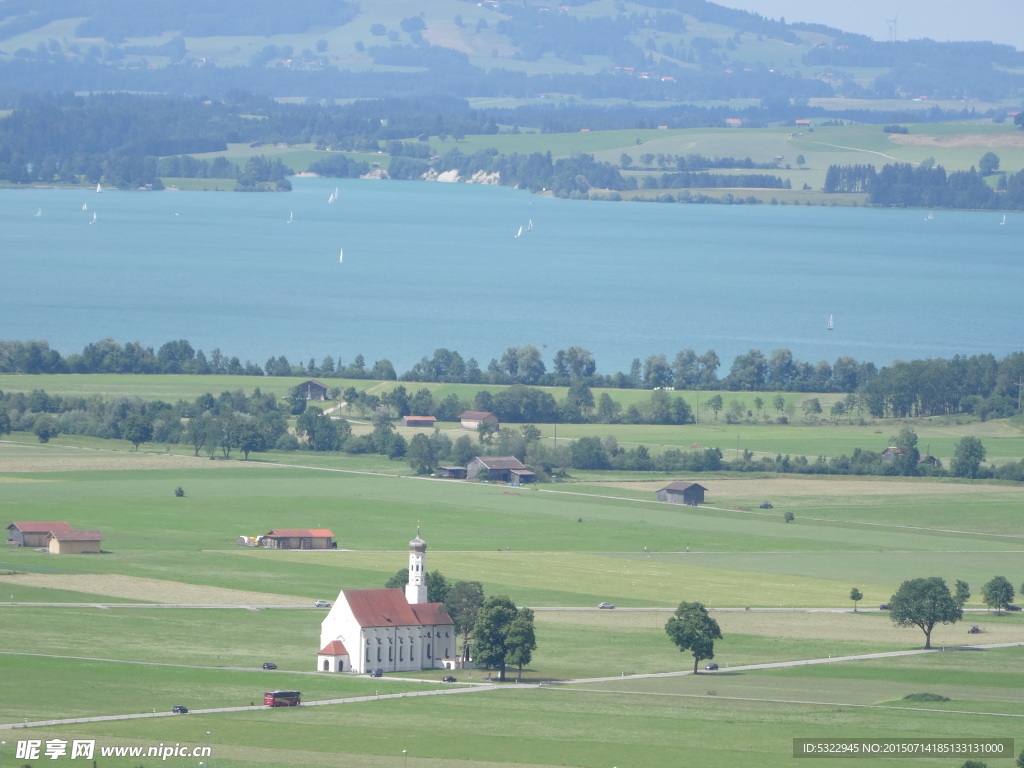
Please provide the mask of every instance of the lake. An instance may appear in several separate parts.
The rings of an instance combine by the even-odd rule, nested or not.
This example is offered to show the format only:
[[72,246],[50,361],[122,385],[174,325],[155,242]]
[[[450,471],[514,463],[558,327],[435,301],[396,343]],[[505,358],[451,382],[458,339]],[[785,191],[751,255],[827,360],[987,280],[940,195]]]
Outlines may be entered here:
[[602,374],[628,370],[631,360],[662,352],[671,360],[680,349],[716,350],[725,376],[736,354],[788,347],[797,359],[815,362],[847,355],[882,366],[894,360],[988,353],[1001,357],[1022,349],[1020,293],[1024,284],[1023,215],[1002,213],[937,211],[929,222],[924,211],[782,206],[726,206],[565,201],[505,188],[460,184],[296,178],[292,193],[141,192],[34,189],[0,191],[1,339],[45,339],[65,356],[105,336],[155,347],[182,337],[208,353],[213,349],[258,363],[283,354],[293,363],[330,356],[347,363],[361,353],[369,363],[386,356],[401,373],[441,346],[486,364],[510,346],[537,345],[549,367],[556,351],[576,344],[592,351]]

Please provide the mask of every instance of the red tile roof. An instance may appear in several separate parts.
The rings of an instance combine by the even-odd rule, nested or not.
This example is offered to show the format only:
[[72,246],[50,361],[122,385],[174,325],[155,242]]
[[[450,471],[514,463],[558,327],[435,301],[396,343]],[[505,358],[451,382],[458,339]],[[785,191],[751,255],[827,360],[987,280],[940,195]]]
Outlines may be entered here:
[[348,652],[342,642],[337,640],[329,642],[322,650],[318,651],[318,655],[348,655]]
[[61,530],[57,531],[50,531],[50,537],[59,541],[103,541],[104,539],[100,531],[93,530]]
[[333,538],[334,534],[330,530],[324,529],[274,529],[265,536],[272,538],[300,538],[304,537]]
[[411,606],[414,613],[419,620],[420,624],[425,626],[454,624],[454,622],[445,609],[443,603],[428,603],[426,604],[416,604]]
[[358,624],[363,627],[413,626],[421,624],[407,602],[403,589],[387,589],[344,590],[343,594]]
[[46,533],[52,531],[72,531],[71,526],[65,522],[21,522],[15,521],[8,526],[8,529],[15,528],[23,533]]

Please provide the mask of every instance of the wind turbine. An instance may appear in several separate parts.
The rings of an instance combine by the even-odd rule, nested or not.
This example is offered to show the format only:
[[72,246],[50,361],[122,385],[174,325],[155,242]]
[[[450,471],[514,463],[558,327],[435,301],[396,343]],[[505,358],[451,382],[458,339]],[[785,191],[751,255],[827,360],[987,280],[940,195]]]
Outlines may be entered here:
[[897,39],[897,24],[899,12],[898,9],[893,19],[886,19],[888,26],[888,42],[895,42]]

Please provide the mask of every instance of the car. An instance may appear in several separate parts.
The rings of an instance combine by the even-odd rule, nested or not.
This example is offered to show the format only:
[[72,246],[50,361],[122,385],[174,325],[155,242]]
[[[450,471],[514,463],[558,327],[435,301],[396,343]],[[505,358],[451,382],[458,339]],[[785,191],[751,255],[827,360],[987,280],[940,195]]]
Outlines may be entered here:
[[177,705],[172,708],[172,713],[179,714],[188,713],[189,711],[187,707],[179,705]]
[[450,676],[445,676],[442,678],[442,682],[449,683],[453,683],[457,682],[457,681],[456,677],[452,676],[448,675]]
[[1019,605],[1010,605],[1005,606],[1006,611],[1021,611],[1022,609]]
[[719,664],[713,662],[706,665],[705,670],[708,671],[717,671],[719,668]]
[[331,603],[327,601],[323,600],[315,600],[314,606],[318,608],[331,608]]
[[612,604],[607,602],[600,602],[597,607],[600,609],[613,609],[616,607]]
[[383,668],[377,668],[369,672],[370,677],[382,677],[383,673]]
[[277,666],[274,662],[264,662],[262,666],[263,670],[276,670]]
[[890,608],[889,604],[884,604],[884,603],[879,605],[879,610],[885,611],[890,610]]

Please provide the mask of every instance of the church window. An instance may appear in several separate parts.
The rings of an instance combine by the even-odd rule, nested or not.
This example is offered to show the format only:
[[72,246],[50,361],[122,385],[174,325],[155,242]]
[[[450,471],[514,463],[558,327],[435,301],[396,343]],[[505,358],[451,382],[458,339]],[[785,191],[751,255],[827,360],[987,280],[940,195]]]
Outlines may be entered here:
[[432,644],[428,643],[426,652],[427,658],[431,658],[431,645]]
[[377,662],[381,662],[382,659],[381,654],[381,649],[382,648],[378,647],[377,652]]
[[400,646],[400,650],[399,659],[400,661],[404,661],[404,646]]
[[391,662],[394,660],[393,655],[393,648],[389,647],[388,661]]
[[371,658],[370,647],[369,642],[367,641],[365,658],[366,656],[366,662],[369,662]]

